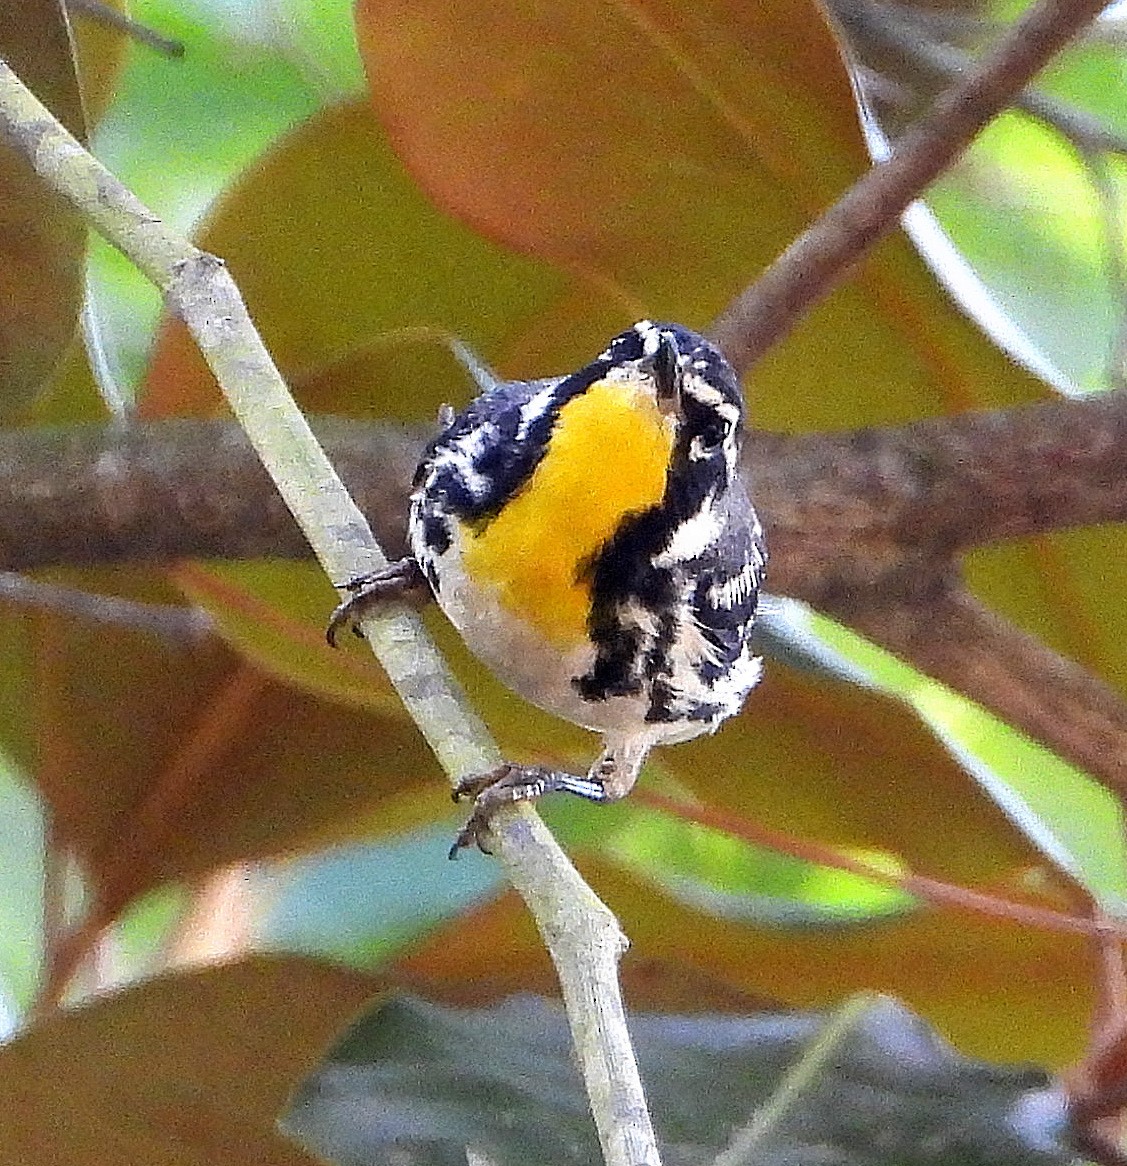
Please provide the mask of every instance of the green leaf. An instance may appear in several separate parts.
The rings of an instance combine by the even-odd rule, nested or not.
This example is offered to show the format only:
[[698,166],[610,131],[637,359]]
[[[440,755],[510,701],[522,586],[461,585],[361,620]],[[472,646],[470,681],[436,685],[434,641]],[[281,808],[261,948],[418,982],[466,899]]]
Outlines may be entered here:
[[[856,923],[902,914],[916,906],[913,897],[889,885],[754,846],[738,838],[666,814],[632,807],[625,823],[604,842],[604,849],[611,857],[685,905],[715,916],[742,922],[794,927]],[[853,853],[852,857],[864,858],[895,873],[899,865],[895,856]]]
[[42,806],[34,794],[19,778],[9,758],[0,753],[0,868],[4,873],[0,883],[0,999],[7,1014],[1,1024],[5,1033],[14,1023],[17,1015],[31,1004],[38,986],[43,961],[44,859],[46,845]]
[[[990,1065],[958,1056],[928,1025],[890,997],[862,997],[839,1020],[809,1013],[732,1017],[652,1015],[632,1017],[631,1030],[655,1126],[668,1161],[708,1164],[755,1120],[785,1080],[789,1095],[784,1106],[775,1099],[770,1130],[756,1147],[756,1166],[967,1166],[1065,1166],[1074,1160],[1066,1145],[1063,1093],[1038,1070]],[[284,1125],[315,1151],[348,1166],[453,1164],[472,1146],[497,1163],[593,1163],[601,1160],[581,1084],[574,1067],[567,1026],[559,1007],[525,996],[482,1011],[443,1008],[410,998],[395,998],[361,1020],[299,1092]]]

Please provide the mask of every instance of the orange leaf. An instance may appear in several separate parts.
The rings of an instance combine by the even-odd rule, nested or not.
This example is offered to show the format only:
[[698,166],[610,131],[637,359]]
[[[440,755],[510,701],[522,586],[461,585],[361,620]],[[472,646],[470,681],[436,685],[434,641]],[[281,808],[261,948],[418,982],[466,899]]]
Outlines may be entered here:
[[33,1162],[64,1162],[71,1166],[147,1166],[159,1162],[205,1162],[218,1166],[314,1166],[314,1159],[278,1134],[274,1125],[293,1088],[314,1066],[327,1045],[381,988],[375,979],[297,958],[259,958],[242,963],[157,979],[42,1022],[0,1049],[0,1103],[8,1117],[0,1153],[2,1166],[25,1166]]

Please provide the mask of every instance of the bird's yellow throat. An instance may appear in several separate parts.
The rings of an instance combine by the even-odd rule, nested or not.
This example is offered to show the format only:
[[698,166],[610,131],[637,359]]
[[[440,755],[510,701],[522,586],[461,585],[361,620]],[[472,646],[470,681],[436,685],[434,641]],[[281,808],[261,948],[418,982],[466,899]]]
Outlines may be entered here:
[[549,642],[567,648],[585,640],[590,601],[588,585],[579,577],[582,566],[611,538],[625,517],[655,505],[663,496],[674,436],[673,419],[660,413],[651,391],[632,382],[603,380],[562,406],[545,455],[529,480],[492,521],[478,532],[463,524],[463,567],[476,584],[496,588],[503,607],[537,629]]

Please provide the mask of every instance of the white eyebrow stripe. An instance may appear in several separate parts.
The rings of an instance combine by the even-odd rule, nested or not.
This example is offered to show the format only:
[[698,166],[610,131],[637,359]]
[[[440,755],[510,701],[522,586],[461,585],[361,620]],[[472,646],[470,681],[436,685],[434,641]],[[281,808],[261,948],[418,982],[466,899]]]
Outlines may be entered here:
[[721,416],[733,423],[739,419],[740,413],[738,407],[721,392],[699,376],[692,375],[683,378],[681,388],[682,392],[691,396],[700,403],[715,409]]

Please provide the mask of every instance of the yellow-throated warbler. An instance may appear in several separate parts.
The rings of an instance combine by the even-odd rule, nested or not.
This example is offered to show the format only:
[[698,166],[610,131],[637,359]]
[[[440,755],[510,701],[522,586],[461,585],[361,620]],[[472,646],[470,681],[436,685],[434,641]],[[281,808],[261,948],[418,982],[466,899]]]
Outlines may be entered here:
[[749,644],[766,560],[762,531],[738,471],[744,405],[737,378],[719,351],[700,335],[677,325],[643,321],[616,337],[597,359],[571,375],[536,381],[498,383],[469,404],[425,451],[415,478],[408,525],[412,558],[350,585],[355,597],[337,609],[330,632],[390,582],[424,577],[440,606],[473,651],[510,687],[540,707],[603,735],[605,748],[584,778],[539,767],[510,766],[464,781],[454,796],[475,796],[475,812],[450,851],[481,841],[491,813],[502,804],[564,790],[597,801],[615,801],[630,792],[650,747],[709,733],[739,709],[762,669]]

